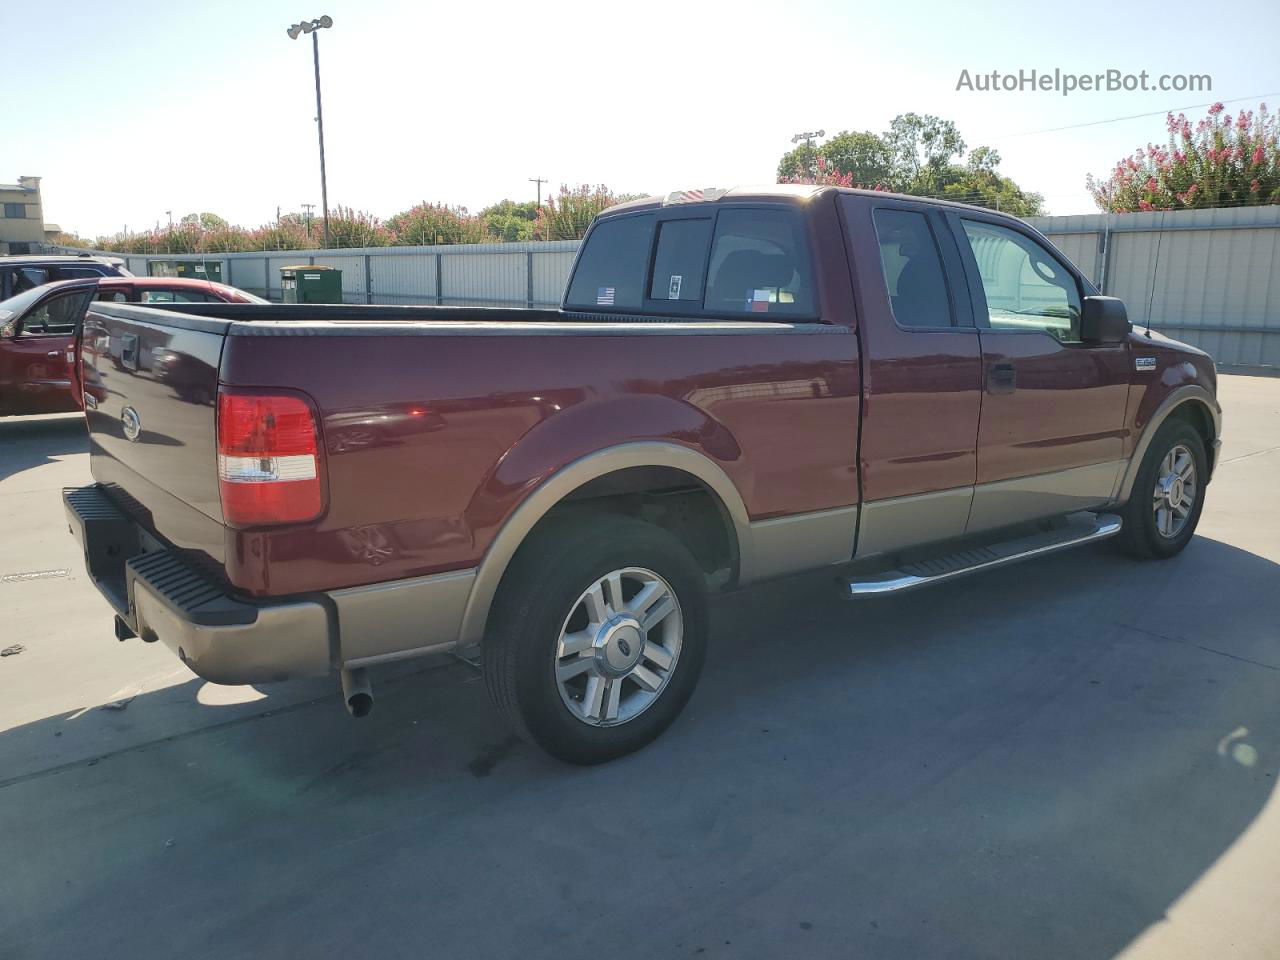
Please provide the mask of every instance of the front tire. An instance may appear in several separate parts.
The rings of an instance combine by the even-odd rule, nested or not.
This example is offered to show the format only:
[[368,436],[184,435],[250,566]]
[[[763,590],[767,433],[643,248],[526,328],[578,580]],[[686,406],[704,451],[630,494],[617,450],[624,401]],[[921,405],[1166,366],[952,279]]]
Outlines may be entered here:
[[1208,463],[1203,440],[1194,427],[1182,419],[1170,419],[1159,428],[1146,453],[1134,482],[1129,501],[1123,511],[1123,529],[1116,542],[1124,552],[1142,559],[1161,559],[1171,557],[1182,551],[1193,536],[1203,508],[1208,472]]
[[687,549],[667,531],[628,517],[603,515],[588,518],[551,520],[522,547],[503,578],[481,654],[489,694],[515,730],[557,758],[575,764],[594,764],[617,758],[647,745],[670,725],[692,695],[705,657],[708,623],[705,576]]

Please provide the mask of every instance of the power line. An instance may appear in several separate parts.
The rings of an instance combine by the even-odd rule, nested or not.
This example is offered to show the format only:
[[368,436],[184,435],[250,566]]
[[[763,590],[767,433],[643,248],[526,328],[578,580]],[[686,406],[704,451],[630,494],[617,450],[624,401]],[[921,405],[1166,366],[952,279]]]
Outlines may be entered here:
[[1172,113],[1212,106],[1218,103],[1227,104],[1255,100],[1260,100],[1264,97],[1271,97],[1280,96],[1280,91],[1245,97],[1211,102],[1131,115],[1037,130],[1019,132],[1007,135],[1009,137],[1016,137],[1033,135],[1077,129],[1135,119],[1166,115]]

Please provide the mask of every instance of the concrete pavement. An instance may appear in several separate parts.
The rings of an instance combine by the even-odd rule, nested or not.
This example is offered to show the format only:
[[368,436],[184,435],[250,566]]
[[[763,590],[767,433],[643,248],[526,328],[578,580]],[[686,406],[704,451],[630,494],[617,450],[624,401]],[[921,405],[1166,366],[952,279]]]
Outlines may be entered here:
[[107,607],[89,584],[61,515],[58,488],[89,481],[79,417],[0,421],[0,574],[42,575],[0,581],[0,647],[24,647],[0,661],[0,958],[94,957],[765,957],[1275,958],[1280,935],[1280,807],[1280,515],[1273,478],[1280,466],[1280,378],[1225,375],[1226,444],[1196,541],[1172,562],[1137,564],[1103,547],[1071,552],[903,597],[849,605],[821,578],[770,585],[718,602],[707,673],[683,718],[649,750],[601,768],[566,768],[512,738],[493,716],[476,673],[454,660],[416,662],[377,677],[374,715],[356,723],[341,710],[335,681],[226,689],[199,681],[160,646],[112,640]]

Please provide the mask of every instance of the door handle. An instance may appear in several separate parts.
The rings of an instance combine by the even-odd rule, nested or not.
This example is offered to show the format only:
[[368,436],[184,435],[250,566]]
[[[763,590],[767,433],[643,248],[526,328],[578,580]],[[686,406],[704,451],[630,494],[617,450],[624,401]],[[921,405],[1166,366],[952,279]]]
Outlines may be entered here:
[[61,351],[55,350],[47,352],[47,357],[52,358],[56,358],[62,355]]
[[1005,362],[991,364],[988,368],[987,385],[987,392],[994,394],[1004,394],[1013,393],[1016,389],[1016,369],[1014,364]]

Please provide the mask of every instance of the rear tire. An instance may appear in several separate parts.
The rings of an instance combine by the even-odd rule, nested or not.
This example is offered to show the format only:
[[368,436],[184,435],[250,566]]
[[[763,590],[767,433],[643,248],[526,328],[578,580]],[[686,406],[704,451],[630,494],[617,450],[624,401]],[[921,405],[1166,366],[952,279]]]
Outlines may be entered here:
[[1208,471],[1208,463],[1203,440],[1194,427],[1182,419],[1169,419],[1158,429],[1145,455],[1134,482],[1129,501],[1122,510],[1123,528],[1115,542],[1124,552],[1141,559],[1164,559],[1181,552],[1193,536],[1203,508]]
[[705,658],[708,624],[705,576],[687,548],[667,531],[629,517],[598,515],[588,518],[551,520],[522,547],[502,580],[482,650],[482,668],[489,694],[515,731],[566,763],[599,764],[642,748],[661,734],[675,720],[694,690]]

